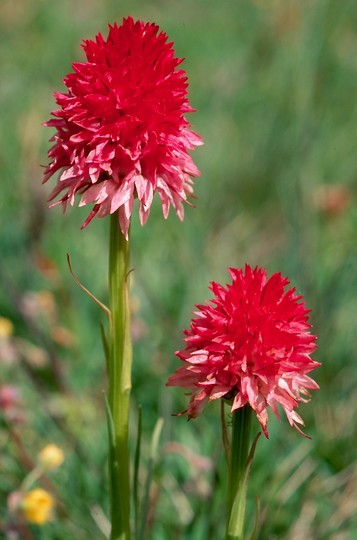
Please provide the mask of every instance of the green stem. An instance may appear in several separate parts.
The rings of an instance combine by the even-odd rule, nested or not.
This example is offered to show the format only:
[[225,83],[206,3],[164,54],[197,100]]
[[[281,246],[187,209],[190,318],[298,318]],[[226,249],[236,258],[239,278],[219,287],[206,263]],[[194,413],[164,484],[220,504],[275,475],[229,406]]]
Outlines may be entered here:
[[[237,512],[237,503],[234,505],[235,500],[237,501],[238,493],[239,488],[244,475],[250,448],[251,406],[244,406],[233,413],[232,439],[231,446],[231,454],[228,473],[229,482],[228,483],[228,496],[227,519],[226,540],[243,540],[244,534],[245,495],[243,489],[239,492],[244,495],[240,497],[239,508]],[[232,523],[235,523],[234,528],[234,533],[232,536]]]
[[111,516],[112,529],[110,540],[130,540],[130,489],[128,435],[129,427],[129,407],[131,383],[132,348],[130,332],[129,281],[129,270],[130,259],[129,240],[125,239],[120,229],[117,213],[111,215],[109,266],[109,297],[111,320],[109,331],[108,348],[109,353],[108,364],[109,392],[109,405],[112,418],[113,433],[109,461]]

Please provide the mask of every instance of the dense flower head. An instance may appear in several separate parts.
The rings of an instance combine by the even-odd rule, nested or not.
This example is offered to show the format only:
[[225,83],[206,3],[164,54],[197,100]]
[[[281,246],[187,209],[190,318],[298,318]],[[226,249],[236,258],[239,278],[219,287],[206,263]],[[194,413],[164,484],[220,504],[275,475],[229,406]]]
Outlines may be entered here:
[[279,419],[278,404],[282,407],[290,423],[302,433],[297,424],[303,425],[303,421],[295,410],[301,401],[307,401],[310,389],[318,389],[318,384],[306,374],[321,365],[310,357],[316,348],[316,337],[311,334],[307,310],[301,296],[297,295],[294,288],[285,289],[290,282],[279,273],[275,273],[268,280],[266,270],[245,265],[245,270],[229,268],[232,282],[225,287],[215,282],[211,282],[210,289],[215,295],[211,301],[197,307],[190,329],[185,331],[186,348],[175,353],[184,363],[168,380],[168,386],[182,386],[190,389],[192,393],[188,409],[184,411],[190,419],[196,417],[207,402],[221,398],[230,401],[232,412],[246,405],[250,406],[255,412],[267,438],[268,405]]
[[56,101],[60,108],[51,114],[55,117],[44,125],[57,129],[51,140],[55,142],[48,154],[51,161],[45,171],[44,182],[59,171],[58,183],[50,196],[50,201],[62,196],[54,205],[62,203],[64,211],[68,202],[73,206],[76,193],[81,194],[80,206],[94,203],[93,208],[83,225],[84,228],[95,216],[100,217],[117,212],[123,234],[127,236],[135,197],[139,202],[139,212],[141,224],[146,223],[155,191],[160,196],[165,219],[172,204],[180,219],[183,219],[183,203],[193,193],[192,178],[201,174],[187,152],[203,141],[191,128],[184,114],[193,112],[187,96],[187,79],[185,71],[177,68],[183,60],[174,56],[173,44],[167,41],[167,36],[154,24],[135,21],[129,16],[120,25],[110,25],[107,40],[99,33],[94,41],[84,40],[83,46],[87,59],[85,63],[72,63],[73,71],[63,80],[69,92],[55,94]]

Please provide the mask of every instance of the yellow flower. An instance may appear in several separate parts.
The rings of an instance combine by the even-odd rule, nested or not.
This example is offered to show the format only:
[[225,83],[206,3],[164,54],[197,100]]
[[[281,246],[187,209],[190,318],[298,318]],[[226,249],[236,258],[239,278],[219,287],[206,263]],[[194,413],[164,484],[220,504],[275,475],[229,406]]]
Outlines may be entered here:
[[30,491],[23,497],[21,507],[27,521],[39,525],[46,523],[52,517],[52,513],[55,503],[53,498],[50,493],[40,488],[37,488]]
[[0,317],[0,338],[7,338],[11,336],[13,332],[13,326],[12,322],[8,319],[3,317]]
[[62,464],[64,460],[64,453],[60,448],[53,444],[47,444],[38,455],[38,463],[43,469],[47,471],[54,470]]

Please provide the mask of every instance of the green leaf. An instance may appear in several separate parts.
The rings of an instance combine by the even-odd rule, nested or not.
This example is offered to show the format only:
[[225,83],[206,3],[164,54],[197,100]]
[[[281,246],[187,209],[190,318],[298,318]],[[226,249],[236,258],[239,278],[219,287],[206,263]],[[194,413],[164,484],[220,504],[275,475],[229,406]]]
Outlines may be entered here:
[[115,447],[115,436],[114,423],[111,411],[107,397],[105,393],[106,392],[103,392],[105,404],[107,421],[108,429],[109,441],[109,445],[110,449],[114,449]]
[[105,405],[107,422],[108,432],[109,454],[109,477],[110,487],[111,493],[114,488],[115,490],[114,481],[115,475],[117,467],[116,459],[115,444],[116,446],[115,439],[115,434],[113,418],[108,400],[105,392],[103,392]]
[[259,528],[259,524],[260,508],[260,504],[259,499],[260,498],[256,497],[256,507],[255,520],[255,524],[254,529],[250,538],[250,540],[256,540],[257,535]]
[[145,536],[145,532],[147,528],[147,520],[149,508],[150,496],[150,490],[151,486],[154,467],[157,455],[157,451],[159,440],[163,425],[163,418],[159,418],[155,425],[151,442],[151,447],[149,460],[148,465],[148,469],[144,493],[142,506],[141,521],[141,525],[139,533],[138,540],[144,540]]
[[243,540],[242,532],[244,529],[244,520],[247,488],[257,442],[261,434],[262,433],[258,433],[254,440],[246,463],[244,467],[239,485],[233,502],[231,514],[228,527],[226,540]]
[[75,282],[93,301],[108,315],[110,321],[112,314],[111,316],[111,312],[107,306],[102,302],[82,284],[79,280],[75,275],[72,269],[72,267],[69,253],[67,253],[67,261],[70,273]]
[[100,326],[101,339],[102,343],[106,361],[106,366],[108,371],[109,353],[109,348],[107,336],[105,332],[104,326],[102,322],[101,321]]
[[139,508],[138,485],[138,481],[140,461],[141,438],[142,434],[142,407],[140,404],[138,411],[138,417],[137,436],[135,452],[134,465],[133,491],[134,506],[135,524],[135,531],[136,537],[138,537],[139,531]]

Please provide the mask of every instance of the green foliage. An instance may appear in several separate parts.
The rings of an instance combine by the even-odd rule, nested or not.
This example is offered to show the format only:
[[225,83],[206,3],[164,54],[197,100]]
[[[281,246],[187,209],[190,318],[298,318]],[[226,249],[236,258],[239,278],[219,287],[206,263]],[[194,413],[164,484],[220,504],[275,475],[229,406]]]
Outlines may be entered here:
[[[67,460],[58,471],[49,474],[58,503],[55,521],[42,527],[30,526],[29,537],[42,540],[104,538],[107,508],[107,439],[103,393],[106,389],[105,361],[101,346],[99,321],[106,323],[104,313],[75,284],[68,271],[66,257],[68,251],[78,279],[100,300],[107,303],[107,253],[109,220],[96,220],[84,231],[79,231],[87,209],[72,209],[63,217],[58,209],[47,211],[45,199],[51,188],[40,186],[50,130],[40,127],[55,106],[52,93],[61,89],[61,80],[71,69],[71,61],[83,59],[80,40],[106,30],[106,24],[127,15],[157,22],[175,43],[176,54],[185,57],[193,106],[199,110],[190,120],[206,142],[193,156],[203,174],[196,182],[197,208],[187,207],[183,224],[172,214],[165,223],[156,203],[146,226],[141,228],[135,215],[132,227],[132,276],[134,352],[132,426],[136,425],[138,405],[142,405],[142,462],[137,481],[142,494],[150,460],[150,442],[157,417],[164,417],[164,426],[153,476],[147,537],[157,540],[216,540],[224,535],[225,467],[218,406],[210,404],[200,418],[187,423],[184,418],[170,416],[186,408],[187,398],[181,390],[164,387],[168,376],[179,364],[173,353],[181,344],[181,329],[188,326],[194,304],[209,299],[208,282],[228,280],[227,266],[260,265],[288,276],[307,301],[319,347],[314,359],[323,362],[315,376],[322,389],[300,410],[312,441],[303,440],[283,418],[280,425],[271,415],[269,427],[270,440],[259,439],[248,492],[248,534],[254,529],[256,495],[261,506],[259,540],[351,540],[357,536],[356,508],[356,375],[357,207],[356,203],[357,139],[357,13],[354,0],[231,0],[109,1],[91,0],[63,1],[2,0],[0,7],[1,120],[0,145],[1,196],[0,201],[0,315],[12,321],[15,333],[0,345],[1,382],[20,387],[27,421],[11,429],[3,422],[0,427],[0,530],[7,522],[6,498],[20,485],[36,455],[50,441],[64,448]],[[134,457],[136,434],[133,426],[132,453]]]

